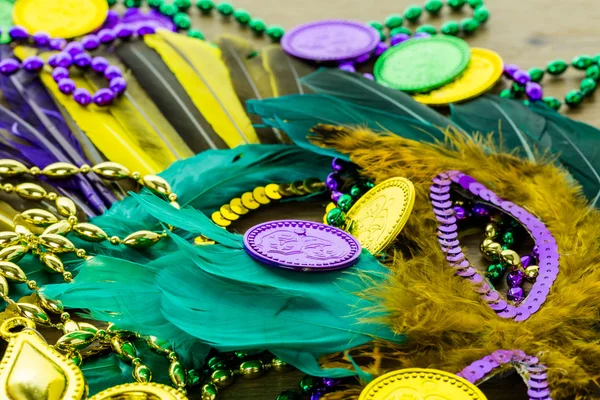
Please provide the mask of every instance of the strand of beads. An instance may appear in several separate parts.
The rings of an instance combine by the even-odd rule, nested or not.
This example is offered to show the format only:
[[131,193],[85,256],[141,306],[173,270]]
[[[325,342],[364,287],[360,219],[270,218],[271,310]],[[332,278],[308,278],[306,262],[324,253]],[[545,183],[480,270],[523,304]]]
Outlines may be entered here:
[[310,400],[318,400],[322,398],[322,396],[333,391],[342,381],[340,379],[326,378],[322,378],[306,375],[300,381],[299,390],[287,390],[281,393],[277,396],[276,400],[301,400],[306,396],[310,396]]
[[[514,64],[505,65],[504,75],[513,81],[510,89],[505,89],[499,95],[506,98],[521,98],[524,96],[530,101],[537,101],[542,100],[550,107],[556,110],[560,109],[563,103],[557,98],[550,96],[543,97],[543,90],[540,84],[546,74],[556,77],[561,75],[568,70],[569,64],[563,60],[552,60],[544,70],[535,66],[527,71],[521,69]],[[600,54],[593,57],[586,55],[581,55],[576,57],[572,61],[571,66],[578,70],[585,71],[585,78],[582,79],[579,89],[574,89],[568,92],[564,98],[564,103],[570,107],[577,107],[583,102],[584,98],[593,94],[596,89],[598,81],[600,78]]]

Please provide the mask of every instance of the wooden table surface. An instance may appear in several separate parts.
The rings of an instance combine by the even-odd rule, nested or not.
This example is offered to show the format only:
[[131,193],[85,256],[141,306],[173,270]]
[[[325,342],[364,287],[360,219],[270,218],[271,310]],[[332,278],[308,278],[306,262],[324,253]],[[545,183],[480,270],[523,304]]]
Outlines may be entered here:
[[[498,52],[506,63],[515,63],[522,68],[543,67],[552,59],[561,58],[570,61],[575,55],[600,53],[599,39],[600,35],[600,8],[596,0],[484,0],[490,11],[491,17],[485,26],[467,40],[472,46],[488,48]],[[367,21],[373,19],[382,20],[391,13],[401,13],[408,5],[422,3],[424,1],[395,0],[233,0],[234,6],[246,8],[253,16],[261,17],[268,23],[277,23],[288,29],[298,24],[320,19],[339,18]],[[297,388],[301,373],[278,374],[270,373],[257,381],[239,381],[219,395],[220,400],[259,400],[274,399],[281,390]],[[490,400],[514,400],[527,399],[526,388],[517,373],[506,377],[493,379],[480,386]],[[193,25],[199,27],[210,41],[220,32],[230,32],[251,37],[250,31],[239,29],[236,23],[223,23],[220,18],[210,18],[195,16]],[[562,99],[568,90],[577,88],[584,74],[580,71],[569,70],[562,78],[544,80],[544,91]],[[600,106],[591,97],[579,109],[567,112],[572,117],[600,127]],[[423,22],[430,23],[437,27],[449,19],[459,20],[472,14],[468,6],[461,12],[452,13],[445,7],[439,17],[433,19],[424,14]],[[190,399],[201,399],[197,393],[190,393]],[[256,40],[257,45],[266,44],[266,41]],[[262,215],[263,220],[275,215]]]

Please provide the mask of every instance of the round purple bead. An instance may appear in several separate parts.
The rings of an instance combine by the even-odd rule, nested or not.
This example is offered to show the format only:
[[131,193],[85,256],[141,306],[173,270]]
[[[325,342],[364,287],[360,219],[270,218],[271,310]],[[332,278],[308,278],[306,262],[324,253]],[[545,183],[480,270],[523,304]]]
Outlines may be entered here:
[[355,62],[360,64],[366,62],[370,59],[371,55],[369,52],[358,57],[354,60]]
[[85,36],[85,37],[81,39],[81,42],[84,48],[89,51],[97,49],[100,45],[100,42],[97,36],[93,34],[90,34]]
[[51,49],[54,50],[63,50],[67,43],[67,41],[65,39],[61,38],[51,38],[49,44]]
[[395,46],[411,38],[410,37],[408,34],[402,33],[400,33],[395,35],[390,38],[390,42],[392,46]]
[[429,33],[423,32],[417,32],[413,35],[413,39],[417,39],[428,38],[431,36]]
[[524,85],[531,80],[530,76],[528,72],[523,70],[518,70],[513,74],[513,78],[519,85]]
[[29,37],[28,31],[23,27],[19,26],[13,26],[13,27],[9,29],[9,36],[10,36],[12,40],[27,40]]
[[326,185],[328,189],[328,190],[333,191],[337,190],[339,187],[339,175],[336,173],[331,173],[327,176],[326,181]]
[[57,82],[58,82],[64,79],[69,78],[70,75],[68,70],[66,68],[62,67],[58,67],[53,69],[52,74],[53,79]]
[[149,25],[142,25],[137,29],[137,33],[139,36],[143,36],[156,33],[155,32],[155,28]]
[[370,80],[374,80],[375,79],[373,75],[374,74],[369,73],[365,73],[364,72],[363,77]]
[[375,56],[379,56],[385,52],[388,48],[388,46],[385,42],[381,42],[377,44],[375,51]]
[[23,61],[23,68],[27,71],[31,72],[35,72],[39,71],[43,68],[44,64],[44,60],[41,57],[37,56],[32,56],[25,58]]
[[109,80],[111,80],[118,77],[122,77],[122,73],[120,69],[116,66],[110,65],[105,69],[104,73],[105,77]]
[[81,105],[85,106],[89,105],[92,101],[92,96],[87,89],[81,88],[77,88],[73,93],[73,97],[76,102]]
[[310,399],[311,400],[320,400],[322,398],[322,394],[321,393],[317,391],[317,392],[312,393]]
[[15,73],[19,70],[20,66],[20,63],[15,59],[11,58],[7,58],[0,61],[0,73],[3,75],[7,76],[11,75]]
[[127,87],[127,83],[125,79],[121,77],[116,77],[112,79],[111,78],[109,85],[110,89],[116,94],[119,95],[123,93],[126,89]]
[[65,79],[61,79],[58,83],[58,87],[61,92],[65,94],[69,94],[73,93],[76,88],[76,84],[75,83],[72,79],[68,78],[63,78]]
[[538,245],[534,245],[534,246],[532,250],[532,254],[537,260],[539,257],[539,247]]
[[473,206],[473,207],[471,211],[476,216],[487,216],[489,213],[489,209],[485,206],[483,204],[477,203]]
[[107,13],[106,20],[105,18],[104,26],[113,26],[117,24],[119,20],[119,13],[113,10],[109,10]]
[[525,255],[520,258],[521,263],[524,268],[526,268],[529,266],[534,264],[534,260],[532,256],[530,255]]
[[114,30],[110,29],[103,29],[99,31],[97,35],[99,40],[102,44],[109,44],[113,42],[116,38],[116,34]]
[[342,192],[336,191],[334,191],[336,190],[332,191],[331,196],[332,201],[337,204],[338,201],[343,194]]
[[65,52],[61,52],[61,53],[56,54],[56,58],[55,61],[56,67],[60,66],[61,67],[68,68],[72,65],[73,61],[73,59],[71,55]]
[[356,70],[352,62],[347,62],[340,64],[339,69],[344,71],[351,72],[356,72]]
[[522,271],[518,270],[513,270],[508,273],[507,278],[507,282],[509,287],[520,287],[522,284],[524,279],[524,275]]
[[83,44],[79,42],[75,41],[68,43],[65,47],[65,51],[71,55],[72,56],[74,56],[81,53],[85,51]]
[[85,68],[90,66],[91,65],[92,57],[90,54],[83,52],[85,53],[80,53],[74,56],[73,61],[75,65],[81,68]]
[[454,215],[458,220],[463,220],[467,218],[467,213],[465,209],[463,207],[459,206],[455,206],[453,207]]
[[110,65],[107,59],[103,57],[97,56],[92,59],[91,64],[92,69],[97,72],[102,73],[106,70],[106,68]]
[[533,82],[527,82],[526,87],[526,94],[530,100],[534,101],[538,101],[542,99],[543,95],[543,90],[540,84]]
[[340,380],[339,379],[329,378],[323,378],[323,385],[328,388],[331,388],[337,386],[340,382]]
[[124,40],[129,39],[132,35],[133,37],[134,31],[130,27],[123,25],[115,27],[115,30],[117,38]]
[[101,106],[106,106],[110,104],[114,100],[115,96],[112,90],[111,90],[107,88],[102,88],[97,91],[93,96],[93,101],[96,105]]
[[45,47],[49,45],[51,38],[49,34],[45,32],[40,32],[33,33],[33,38],[34,42],[37,47]]
[[513,64],[509,64],[504,66],[504,75],[508,78],[512,78],[515,72],[516,72],[520,69],[519,68],[517,65]]
[[524,292],[522,288],[520,287],[510,287],[507,293],[507,298],[512,301],[519,302],[523,300],[524,298]]
[[336,157],[332,159],[332,161],[331,166],[333,171],[337,172],[341,172],[347,168],[348,164],[345,160]]

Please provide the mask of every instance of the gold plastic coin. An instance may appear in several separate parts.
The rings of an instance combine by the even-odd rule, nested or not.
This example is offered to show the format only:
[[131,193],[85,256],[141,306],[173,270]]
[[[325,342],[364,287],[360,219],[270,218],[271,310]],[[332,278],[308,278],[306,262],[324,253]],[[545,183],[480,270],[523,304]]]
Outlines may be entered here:
[[176,389],[172,387],[160,384],[148,382],[149,383],[129,383],[116,386],[101,392],[91,397],[89,400],[187,400],[187,397]]
[[423,400],[427,399],[436,400],[486,400],[485,395],[473,384],[462,378],[448,372],[432,369],[411,368],[395,371],[381,376],[371,382],[360,395],[359,400]]
[[23,26],[31,33],[42,31],[47,33],[54,37],[59,37],[67,39],[84,35],[93,31],[100,27],[106,18],[108,10],[108,4],[106,0],[20,0],[15,3],[13,11],[13,18],[15,25]]
[[454,81],[443,86],[428,93],[415,95],[413,98],[422,103],[430,105],[442,105],[459,102],[481,95],[493,87],[500,78],[503,70],[503,63],[501,57],[496,53],[490,50],[481,48],[471,48],[471,60],[465,72]]
[[375,186],[356,202],[346,215],[346,230],[358,239],[362,247],[375,254],[385,249],[398,235],[406,223],[413,209],[415,198],[415,190],[413,184],[407,178],[397,178],[389,179]]

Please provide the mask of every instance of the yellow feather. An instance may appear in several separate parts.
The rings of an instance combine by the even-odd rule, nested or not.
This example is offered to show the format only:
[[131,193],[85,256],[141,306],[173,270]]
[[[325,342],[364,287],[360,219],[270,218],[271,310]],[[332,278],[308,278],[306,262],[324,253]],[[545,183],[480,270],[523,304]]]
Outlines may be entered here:
[[157,51],[185,89],[196,106],[218,134],[230,148],[245,143],[259,143],[258,137],[233,88],[227,68],[221,58],[221,53],[219,49],[205,42],[167,31],[159,30],[157,34],[145,36],[144,40],[147,45]]

